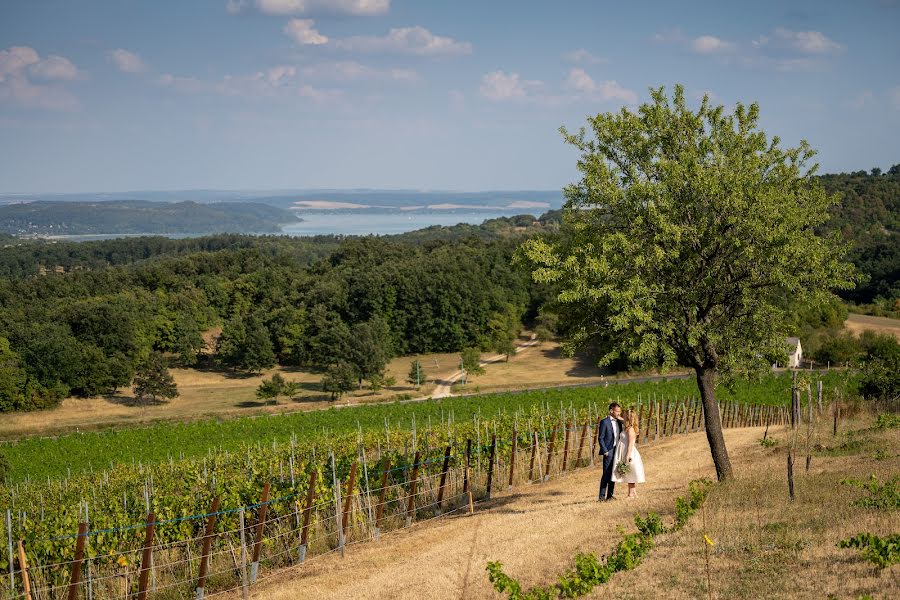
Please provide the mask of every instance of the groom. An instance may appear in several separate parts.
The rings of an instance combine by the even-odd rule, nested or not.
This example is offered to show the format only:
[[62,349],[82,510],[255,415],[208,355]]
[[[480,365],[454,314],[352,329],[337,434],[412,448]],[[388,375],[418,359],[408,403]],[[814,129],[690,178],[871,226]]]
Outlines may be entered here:
[[615,499],[613,497],[615,484],[612,480],[613,475],[616,447],[621,430],[620,416],[622,411],[618,403],[613,402],[609,406],[609,415],[601,421],[598,435],[599,453],[603,458],[603,470],[600,483],[599,496],[600,501]]

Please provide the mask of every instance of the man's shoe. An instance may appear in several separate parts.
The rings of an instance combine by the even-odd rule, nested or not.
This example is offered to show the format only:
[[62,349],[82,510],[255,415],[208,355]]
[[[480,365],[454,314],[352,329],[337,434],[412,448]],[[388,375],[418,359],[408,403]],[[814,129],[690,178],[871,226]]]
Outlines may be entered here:
[[606,502],[607,501],[617,500],[617,498],[613,496],[610,496],[606,498]]

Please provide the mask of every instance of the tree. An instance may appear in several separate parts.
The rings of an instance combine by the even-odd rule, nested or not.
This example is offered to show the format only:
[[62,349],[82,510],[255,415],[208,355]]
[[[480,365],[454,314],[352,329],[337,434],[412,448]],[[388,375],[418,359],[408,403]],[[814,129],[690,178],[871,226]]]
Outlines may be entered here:
[[16,410],[23,407],[24,397],[22,390],[25,380],[25,374],[19,366],[19,357],[10,347],[9,341],[5,337],[0,337],[0,412]]
[[485,372],[480,362],[480,351],[476,348],[464,348],[461,353],[461,358],[462,368],[468,375],[479,375]]
[[420,360],[416,359],[411,362],[410,370],[407,377],[407,382],[416,386],[417,390],[426,380],[426,376]]
[[383,373],[386,366],[392,355],[390,333],[389,326],[385,320],[378,316],[368,321],[353,326],[349,340],[349,350],[345,360],[355,367],[359,387],[362,388],[362,381]]
[[271,399],[275,405],[278,403],[278,397],[284,393],[284,384],[286,383],[283,377],[279,374],[275,372],[269,380],[263,380],[256,390],[256,397],[267,402]]
[[393,387],[396,383],[396,378],[393,376],[388,376],[384,373],[373,374],[369,379],[369,388],[373,391],[378,391],[386,387]]
[[135,373],[133,384],[133,391],[136,399],[141,403],[156,403],[161,399],[172,399],[179,395],[175,381],[168,369],[165,360],[161,354],[155,352],[150,354],[146,360],[140,364]]
[[535,239],[524,242],[521,255],[530,263],[534,280],[555,286],[557,302],[592,315],[572,334],[575,340],[586,340],[597,331],[608,331],[614,344],[599,362],[610,362],[618,352],[644,364],[683,365],[693,369],[703,403],[708,442],[720,481],[733,474],[723,436],[715,390],[717,376],[753,367],[761,370],[770,357],[786,357],[784,342],[790,315],[778,304],[781,298],[821,302],[830,297],[829,289],[852,287],[853,267],[841,260],[847,250],[836,235],[820,238],[814,229],[828,219],[828,208],[838,200],[825,194],[807,166],[814,153],[806,142],[786,151],[758,129],[759,106],[738,104],[731,115],[704,98],[696,113],[687,107],[683,88],[677,85],[671,102],[663,88],[651,90],[652,101],[641,106],[637,113],[627,110],[590,117],[591,139],[583,129],[576,135],[561,129],[564,139],[580,151],[581,180],[566,187],[565,233],[559,241]]
[[329,366],[322,380],[322,390],[331,394],[331,400],[334,401],[345,393],[353,390],[356,385],[356,372],[353,366],[345,362],[339,362]]
[[260,372],[265,368],[273,367],[275,363],[275,356],[269,332],[260,318],[256,314],[249,317],[239,315],[226,322],[218,342],[217,351],[220,359],[226,364],[235,369],[243,369],[251,372]]
[[488,324],[488,329],[490,333],[491,346],[498,352],[506,355],[506,361],[508,362],[510,355],[516,354],[516,346],[515,342],[521,329],[521,322],[519,312],[512,304],[506,304],[502,310],[493,315]]

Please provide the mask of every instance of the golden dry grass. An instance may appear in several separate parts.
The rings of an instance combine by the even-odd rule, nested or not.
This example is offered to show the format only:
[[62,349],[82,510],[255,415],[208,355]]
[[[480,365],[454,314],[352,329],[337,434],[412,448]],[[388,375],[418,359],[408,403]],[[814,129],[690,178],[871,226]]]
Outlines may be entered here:
[[863,331],[868,330],[874,331],[878,333],[890,334],[900,339],[900,319],[895,319],[866,315],[850,314],[844,324],[845,328],[857,335]]
[[[762,428],[726,430],[726,437],[737,476],[734,481],[713,487],[703,514],[698,512],[679,533],[661,535],[649,556],[633,571],[618,574],[587,597],[617,599],[672,598],[707,598],[703,536],[706,532],[715,542],[711,557],[712,598],[857,598],[867,594],[875,598],[894,598],[900,590],[900,565],[875,575],[871,565],[858,558],[857,551],[837,548],[838,541],[866,530],[881,535],[898,532],[897,514],[849,507],[850,501],[864,493],[839,484],[840,479],[876,474],[883,480],[897,474],[900,432],[893,430],[864,435],[861,443],[845,445],[846,436],[831,437],[824,423],[811,440],[824,448],[813,456],[810,473],[804,473],[805,444],[801,435],[796,470],[797,500],[789,502],[785,477],[787,430],[769,431],[780,442],[776,448],[761,447]],[[413,599],[502,598],[491,589],[484,569],[489,559],[502,561],[505,571],[526,586],[551,584],[561,572],[571,567],[576,552],[608,553],[622,536],[618,528],[634,532],[633,514],[657,511],[671,523],[674,498],[685,493],[689,479],[714,476],[704,433],[697,433],[642,448],[649,483],[639,487],[640,498],[603,504],[594,501],[599,471],[587,468],[551,482],[518,488],[476,508],[476,515],[445,518],[388,535],[380,541],[349,547],[345,559],[333,554],[269,576],[250,590],[252,598],[366,598]]]
[[[873,598],[895,598],[900,591],[900,565],[876,574],[871,564],[859,558],[857,550],[837,548],[838,541],[866,531],[882,536],[900,531],[900,517],[894,512],[850,507],[850,502],[866,493],[839,483],[844,478],[866,478],[873,473],[882,481],[898,475],[900,434],[896,429],[863,436],[858,446],[843,435],[833,438],[824,425],[813,436],[813,442],[831,450],[813,453],[810,471],[805,473],[805,442],[801,434],[795,471],[796,501],[789,501],[786,478],[787,436],[778,434],[779,446],[773,449],[753,448],[754,460],[744,464],[736,480],[714,488],[705,505],[706,529],[703,525],[703,515],[699,513],[678,533],[660,538],[659,544],[636,570],[616,575],[607,587],[598,588],[592,598],[636,599],[654,597],[663,586],[669,599],[707,598],[703,534],[707,534],[715,543],[711,553],[712,597],[719,599],[859,598],[869,595]],[[864,427],[863,422],[857,421],[853,427]]]

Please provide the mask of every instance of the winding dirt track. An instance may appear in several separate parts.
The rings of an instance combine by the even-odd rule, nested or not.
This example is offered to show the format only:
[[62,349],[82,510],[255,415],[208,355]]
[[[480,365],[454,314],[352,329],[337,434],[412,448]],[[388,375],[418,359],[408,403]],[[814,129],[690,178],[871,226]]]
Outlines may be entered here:
[[[357,598],[437,600],[501,597],[492,590],[484,567],[489,560],[501,560],[506,572],[526,585],[554,583],[558,574],[571,566],[575,552],[608,553],[621,537],[618,526],[633,531],[633,514],[654,510],[664,514],[672,514],[674,497],[685,493],[689,480],[702,476],[714,478],[714,472],[704,432],[671,438],[642,448],[648,483],[638,487],[639,499],[625,500],[625,489],[617,489],[617,501],[600,504],[596,499],[600,470],[588,467],[549,482],[525,486],[498,494],[489,502],[477,505],[475,514],[444,517],[384,536],[380,541],[348,546],[345,559],[337,555],[323,556],[301,566],[274,573],[251,588],[251,598],[279,600]],[[725,435],[735,468],[751,458],[763,431],[759,428],[725,430]]]

